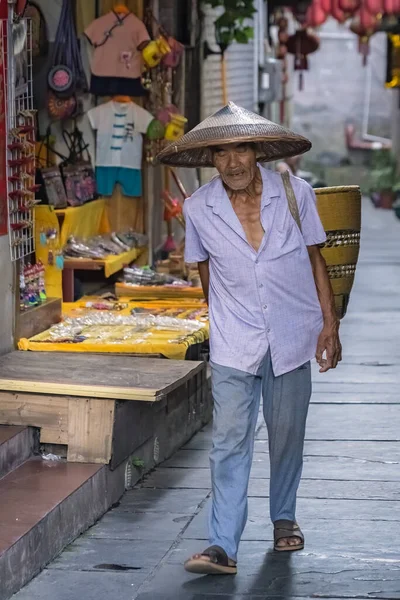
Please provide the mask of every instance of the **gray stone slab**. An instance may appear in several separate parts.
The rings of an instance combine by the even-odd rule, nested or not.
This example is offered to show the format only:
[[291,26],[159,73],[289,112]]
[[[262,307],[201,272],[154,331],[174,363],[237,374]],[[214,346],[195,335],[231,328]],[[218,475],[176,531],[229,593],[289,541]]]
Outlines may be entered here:
[[132,513],[124,511],[113,510],[108,513],[93,527],[88,531],[87,536],[94,538],[121,539],[136,540],[147,540],[152,541],[161,539],[166,540],[175,540],[190,519],[190,515],[188,516],[177,513]]
[[[369,482],[357,481],[348,481],[346,482],[334,480],[301,480],[298,496],[299,498],[342,499],[367,500],[385,500],[398,501],[400,498],[400,482],[387,482],[373,481]],[[250,478],[249,485],[248,495],[254,497],[266,497],[269,493],[269,480]]]
[[382,366],[368,364],[369,361],[365,361],[364,364],[347,364],[344,359],[338,367],[321,375],[318,370],[318,365],[314,364],[312,369],[313,373],[313,381],[317,383],[320,379],[322,383],[331,383],[333,388],[336,383],[358,383],[375,385],[390,384],[394,386],[398,386],[400,382],[400,373],[398,368],[398,364],[391,364],[386,361],[382,362]]
[[132,600],[135,593],[148,575],[149,571],[109,572],[90,572],[55,570],[44,571],[29,584],[13,597],[16,600],[75,600],[79,599],[86,600]]
[[[366,480],[399,481],[399,461],[394,460],[388,455],[386,460],[375,461],[346,455],[326,456],[318,455],[309,457],[306,452],[304,459],[303,478],[349,480]],[[205,450],[181,450],[161,466],[160,470],[170,468],[193,469],[209,469],[209,452]],[[254,453],[251,473],[251,477],[264,479],[269,476],[269,456],[265,453]]]
[[359,598],[396,599],[400,597],[400,563],[383,557],[376,562],[374,555],[361,560],[348,554],[338,555],[328,554],[318,551],[314,553],[300,552],[289,556],[268,551],[270,545],[257,542],[242,542],[238,559],[239,571],[237,577],[204,577],[194,576],[185,572],[182,567],[182,562],[189,556],[203,547],[199,543],[188,546],[185,539],[171,555],[167,563],[160,567],[155,576],[143,589],[139,600],[149,600],[157,597],[162,585],[165,600],[179,599],[240,598],[267,598]]
[[121,500],[118,510],[122,512],[126,510],[140,512],[169,512],[188,515],[194,513],[210,492],[210,489],[169,489],[165,490],[159,489],[134,488],[125,494]]
[[176,489],[211,489],[211,482],[209,469],[186,469],[172,468],[164,469],[158,468],[158,469],[145,478],[142,483],[142,488]]
[[368,394],[374,391],[374,390],[379,392],[383,395],[390,394],[395,394],[398,388],[393,384],[381,384],[373,386],[369,383],[348,383],[350,382],[343,383],[339,381],[333,384],[328,382],[325,382],[321,379],[314,379],[313,384],[313,393],[320,393],[324,394],[328,391],[339,393],[344,395],[347,394]]
[[53,561],[47,568],[52,569],[62,569],[74,571],[112,571],[112,565],[116,569],[121,568],[121,573],[125,569],[134,571],[154,568],[170,549],[172,542],[161,538],[157,541],[142,540],[100,539],[84,535],[79,538],[64,550],[62,554]]
[[[341,406],[319,405],[311,405],[307,422],[306,440],[373,440],[396,441],[400,440],[400,431],[398,426],[400,411],[396,405],[364,405],[361,410],[358,406],[346,405]],[[266,439],[267,435],[266,429],[262,428],[256,437],[259,439]]]
[[[319,441],[306,441],[304,447],[304,455],[309,456],[336,457],[360,459],[370,462],[381,462],[385,464],[396,464],[400,463],[400,442],[381,442],[377,443],[373,441]],[[255,443],[255,453],[268,453],[268,440],[257,440]]]
[[327,391],[313,392],[311,399],[311,404],[358,404],[400,404],[400,395],[398,391],[383,394],[378,391],[365,393],[340,393],[333,390],[327,386]]
[[[299,495],[307,498],[314,497],[321,498],[354,499],[365,500],[370,498],[378,500],[398,500],[400,496],[400,482],[396,481],[383,482],[379,481],[355,481],[317,480],[302,480],[299,491]],[[142,484],[144,488],[173,489],[211,489],[210,473],[208,469],[170,469],[159,469],[150,475]],[[251,477],[249,484],[249,496],[266,497],[269,493],[269,480]]]

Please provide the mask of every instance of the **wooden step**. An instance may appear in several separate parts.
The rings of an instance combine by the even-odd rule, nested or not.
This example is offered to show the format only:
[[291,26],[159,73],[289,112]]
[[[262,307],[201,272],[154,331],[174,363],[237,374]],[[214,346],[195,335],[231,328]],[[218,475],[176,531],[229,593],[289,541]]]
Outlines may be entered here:
[[68,544],[96,521],[110,507],[110,499],[106,488],[111,485],[107,478],[107,467],[91,464],[73,464],[64,462],[45,461],[40,456],[29,460],[0,480],[0,600],[7,600],[32,578]]
[[19,466],[34,454],[39,449],[39,432],[31,427],[16,426],[0,425],[0,479]]

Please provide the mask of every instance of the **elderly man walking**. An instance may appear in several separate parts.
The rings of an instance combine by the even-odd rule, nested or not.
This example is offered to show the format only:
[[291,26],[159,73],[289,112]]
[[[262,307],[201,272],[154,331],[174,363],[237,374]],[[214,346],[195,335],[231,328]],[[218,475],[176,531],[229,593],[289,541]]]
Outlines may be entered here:
[[210,458],[212,482],[212,506],[209,525],[209,547],[185,562],[186,571],[202,574],[235,574],[239,542],[247,520],[247,493],[259,404],[262,395],[264,416],[268,430],[270,461],[270,516],[274,526],[274,548],[278,551],[301,550],[304,546],[304,537],[296,521],[296,496],[302,470],[306,419],[311,393],[310,359],[316,357],[322,373],[336,367],[342,356],[334,299],[325,263],[318,247],[327,239],[317,212],[314,191],[305,181],[266,170],[260,163],[302,154],[311,147],[310,141],[231,103],[161,152],[160,160],[168,164],[197,167],[214,166],[219,174],[185,201],[186,235],[185,261],[189,263],[197,262],[205,296],[209,304],[212,387],[214,401],[213,442]]

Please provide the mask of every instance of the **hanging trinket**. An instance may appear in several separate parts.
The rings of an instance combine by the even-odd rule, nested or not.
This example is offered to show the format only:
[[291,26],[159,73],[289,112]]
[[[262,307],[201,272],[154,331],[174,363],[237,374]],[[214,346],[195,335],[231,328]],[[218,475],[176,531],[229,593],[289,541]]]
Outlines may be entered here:
[[303,90],[304,84],[304,79],[303,77],[304,71],[308,70],[308,55],[316,51],[319,47],[319,38],[315,35],[310,33],[305,29],[299,29],[295,34],[289,37],[287,44],[287,48],[289,53],[294,55],[294,67],[295,71],[300,71],[299,78],[299,91]]

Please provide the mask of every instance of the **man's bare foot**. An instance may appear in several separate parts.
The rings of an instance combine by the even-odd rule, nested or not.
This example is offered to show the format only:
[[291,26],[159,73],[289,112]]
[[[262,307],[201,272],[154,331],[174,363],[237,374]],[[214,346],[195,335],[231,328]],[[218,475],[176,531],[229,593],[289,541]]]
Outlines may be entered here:
[[286,551],[292,551],[304,549],[304,537],[298,525],[295,521],[285,520],[279,520],[274,522],[274,546],[275,550],[283,552]]
[[[202,560],[205,562],[212,562],[210,557],[202,554],[200,553],[201,554],[196,554],[192,556],[190,560]],[[228,559],[228,565],[234,567],[236,566],[236,562],[229,558]]]
[[237,573],[236,562],[229,558],[222,547],[214,545],[200,553],[194,555],[185,562],[184,566],[186,571],[193,573],[206,575],[217,574],[229,574],[233,575]]
[[283,538],[278,541],[276,545],[278,547],[283,547],[288,545],[291,546],[298,546],[302,544],[302,540],[298,537],[290,537],[286,538]]

